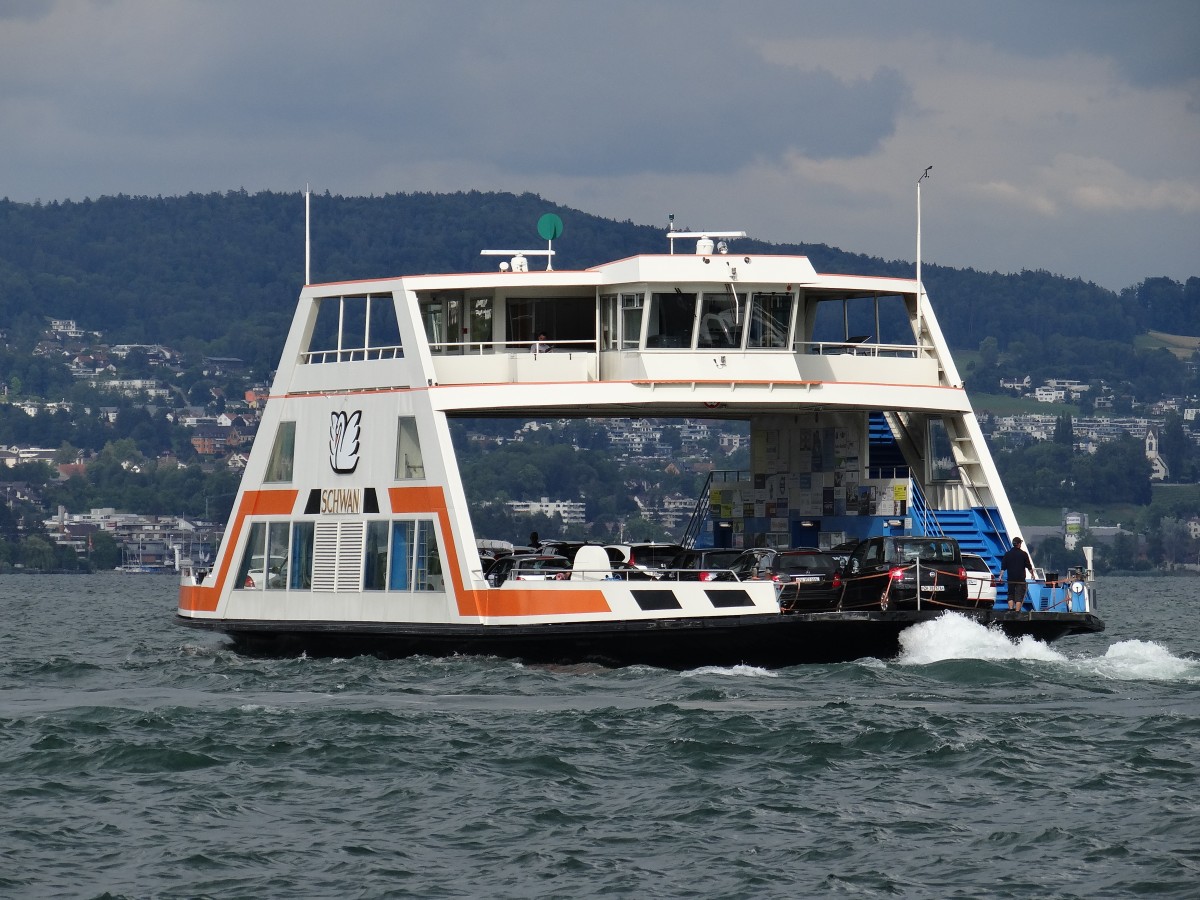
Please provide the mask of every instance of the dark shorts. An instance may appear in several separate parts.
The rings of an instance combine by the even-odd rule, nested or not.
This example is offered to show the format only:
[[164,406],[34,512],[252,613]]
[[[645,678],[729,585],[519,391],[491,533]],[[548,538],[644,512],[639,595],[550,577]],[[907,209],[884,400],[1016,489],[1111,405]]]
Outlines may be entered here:
[[1009,581],[1008,586],[1008,602],[1013,603],[1023,603],[1026,595],[1027,585],[1026,581]]

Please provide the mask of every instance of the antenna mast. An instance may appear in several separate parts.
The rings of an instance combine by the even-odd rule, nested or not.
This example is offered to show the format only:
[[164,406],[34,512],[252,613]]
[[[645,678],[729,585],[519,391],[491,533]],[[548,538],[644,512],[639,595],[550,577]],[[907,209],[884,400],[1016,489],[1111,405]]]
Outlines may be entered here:
[[917,288],[916,309],[917,331],[916,336],[918,353],[919,355],[922,340],[923,326],[922,312],[923,306],[923,287],[921,279],[921,182],[928,178],[933,166],[929,165],[917,181],[916,260],[916,278]]
[[305,286],[311,284],[310,266],[311,260],[310,219],[310,200],[311,194],[310,185],[306,184],[305,193]]

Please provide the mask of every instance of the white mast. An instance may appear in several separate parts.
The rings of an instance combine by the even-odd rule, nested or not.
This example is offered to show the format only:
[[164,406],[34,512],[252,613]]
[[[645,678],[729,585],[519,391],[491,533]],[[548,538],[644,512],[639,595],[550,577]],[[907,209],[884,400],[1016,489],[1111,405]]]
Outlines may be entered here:
[[923,301],[923,286],[921,280],[921,182],[928,178],[933,165],[929,165],[917,181],[916,260],[916,274],[917,290],[916,311],[918,356],[920,354],[921,338],[923,327],[922,315]]
[[310,200],[311,194],[310,185],[306,184],[305,195],[305,286],[311,284],[310,267],[311,258],[310,245]]

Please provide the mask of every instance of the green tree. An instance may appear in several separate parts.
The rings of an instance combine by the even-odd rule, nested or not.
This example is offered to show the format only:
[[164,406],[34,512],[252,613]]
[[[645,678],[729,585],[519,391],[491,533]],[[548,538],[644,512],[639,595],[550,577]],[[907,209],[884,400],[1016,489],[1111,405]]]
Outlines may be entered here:
[[1055,443],[1070,447],[1074,447],[1074,438],[1072,417],[1068,414],[1062,414],[1057,417],[1054,433],[1052,438]]
[[1172,568],[1178,563],[1185,560],[1185,556],[1190,546],[1190,537],[1186,523],[1172,517],[1163,517],[1159,523],[1159,541],[1162,553],[1162,561]]
[[36,535],[29,535],[22,539],[19,552],[20,562],[28,569],[42,571],[49,571],[55,568],[55,556],[54,547],[48,540]]
[[77,460],[80,451],[68,441],[63,441],[56,452],[54,459],[57,464],[69,464],[73,463]]
[[1182,416],[1178,412],[1172,411],[1167,414],[1159,431],[1160,438],[1159,451],[1169,470],[1169,480],[1179,482],[1191,482],[1193,471],[1192,459],[1195,446],[1184,429]]
[[101,530],[94,533],[90,536],[91,548],[89,554],[91,566],[96,570],[108,570],[115,569],[121,562],[121,548],[113,535],[109,532]]
[[999,362],[1000,354],[999,344],[996,338],[989,335],[980,342],[979,347],[981,373],[990,374],[996,371]]
[[1138,544],[1136,536],[1120,530],[1115,537],[1111,547],[1101,546],[1097,566],[1099,570],[1103,561],[1103,571],[1132,571],[1149,566],[1140,559],[1138,553]]

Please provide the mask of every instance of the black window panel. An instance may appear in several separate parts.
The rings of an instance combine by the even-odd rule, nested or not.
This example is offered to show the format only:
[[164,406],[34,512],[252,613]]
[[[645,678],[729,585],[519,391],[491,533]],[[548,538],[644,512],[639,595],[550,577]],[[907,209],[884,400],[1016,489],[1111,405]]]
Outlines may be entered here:
[[715,608],[753,607],[754,603],[747,592],[743,589],[726,589],[724,590],[708,590],[704,591]]
[[633,590],[632,593],[641,610],[646,611],[681,609],[681,605],[671,590]]

